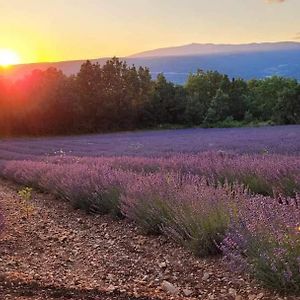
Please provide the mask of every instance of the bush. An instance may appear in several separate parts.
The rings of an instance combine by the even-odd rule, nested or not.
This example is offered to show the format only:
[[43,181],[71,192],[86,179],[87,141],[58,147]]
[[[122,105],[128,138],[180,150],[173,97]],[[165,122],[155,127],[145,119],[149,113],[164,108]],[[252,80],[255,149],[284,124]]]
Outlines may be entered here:
[[247,271],[253,276],[262,284],[267,287],[286,294],[296,294],[300,296],[300,212],[297,203],[300,200],[298,195],[296,200],[288,199],[275,199],[263,197],[256,197],[244,203],[239,210],[239,218],[232,224],[231,228],[223,242],[222,249],[228,262],[238,271]]
[[178,210],[177,209],[175,215],[167,225],[165,229],[166,234],[178,241],[183,245],[191,250],[195,255],[200,256],[214,255],[219,253],[219,250],[217,246],[222,239],[228,225],[228,218],[225,211],[220,208],[208,212],[204,215],[203,213],[196,213],[191,206],[185,206]]
[[110,213],[119,216],[121,215],[119,206],[121,191],[130,177],[130,172],[114,170],[108,165],[103,163],[99,168],[92,166],[77,163],[61,164],[38,162],[29,162],[25,161],[20,163],[18,162],[8,162],[2,172],[2,176],[15,181],[21,184],[37,188],[42,191],[46,191],[70,202],[75,208],[82,209],[88,212],[94,212],[104,214]]
[[207,181],[197,176],[187,175],[183,176],[175,173],[170,173],[166,175],[162,173],[147,176],[142,178],[126,191],[125,195],[122,200],[122,213],[132,220],[134,220],[147,234],[158,234],[163,233],[187,247],[194,253],[199,256],[214,255],[220,253],[219,246],[229,225],[230,217],[229,213],[234,205],[242,198],[246,197],[246,194],[242,188],[234,186],[235,193],[232,187],[227,184],[223,186],[220,185],[216,187],[207,183]]
[[162,227],[168,223],[171,217],[174,212],[172,206],[173,206],[177,195],[176,186],[169,181],[169,176],[158,174],[152,174],[154,175],[140,176],[133,185],[128,187],[123,196],[122,203],[122,211],[125,216],[134,221],[142,228],[145,233],[150,234],[160,234]]
[[196,256],[204,256],[215,255],[220,253],[219,247],[230,224],[230,211],[236,206],[238,202],[248,196],[242,188],[235,186],[235,193],[229,185],[215,187],[207,184],[205,180],[200,180],[196,185],[186,185],[182,191],[181,196],[181,201],[177,202],[170,220],[164,230],[169,236],[178,241],[183,245],[191,250]]

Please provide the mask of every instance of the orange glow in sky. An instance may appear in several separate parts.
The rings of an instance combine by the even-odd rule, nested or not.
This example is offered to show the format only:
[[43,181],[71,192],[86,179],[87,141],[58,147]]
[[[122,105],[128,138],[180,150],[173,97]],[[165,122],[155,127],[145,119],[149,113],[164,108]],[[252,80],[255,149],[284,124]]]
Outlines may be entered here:
[[19,54],[21,63],[45,62],[118,56],[122,57],[151,49],[195,43],[228,43],[232,44],[271,41],[300,41],[300,0],[273,1],[261,0],[150,0],[63,0],[0,0],[0,49],[10,49],[14,52]]

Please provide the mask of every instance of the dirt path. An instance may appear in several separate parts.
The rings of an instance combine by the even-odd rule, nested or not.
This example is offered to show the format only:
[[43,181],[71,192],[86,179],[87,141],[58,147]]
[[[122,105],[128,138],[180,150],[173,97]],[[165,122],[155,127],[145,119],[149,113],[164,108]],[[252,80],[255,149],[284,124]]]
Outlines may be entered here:
[[22,217],[17,191],[18,187],[0,180],[0,205],[5,217],[6,226],[0,237],[0,300],[21,299],[91,299],[95,300],[117,299],[121,300],[130,299],[144,300],[167,299],[281,299],[260,289],[246,279],[226,271],[220,259],[197,259],[185,250],[163,237],[145,237],[133,224],[123,220],[114,220],[107,216],[94,216],[72,209],[69,204],[56,199],[49,195],[34,193],[32,203],[34,214],[28,219]]

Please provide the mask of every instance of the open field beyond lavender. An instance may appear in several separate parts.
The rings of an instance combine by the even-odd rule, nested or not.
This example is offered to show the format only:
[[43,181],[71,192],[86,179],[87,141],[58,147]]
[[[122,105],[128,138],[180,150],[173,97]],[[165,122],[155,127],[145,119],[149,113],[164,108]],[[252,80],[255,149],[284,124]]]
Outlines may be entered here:
[[172,130],[129,132],[98,135],[90,135],[65,137],[31,138],[1,139],[0,148],[0,158],[4,159],[8,158],[15,159],[24,158],[32,156],[59,155],[63,154],[79,156],[164,156],[173,153],[197,153],[207,151],[224,151],[232,153],[265,153],[263,152],[286,154],[300,154],[300,125],[294,125],[292,126],[283,126],[244,128],[218,129],[190,129]]
[[2,140],[0,146],[1,176],[22,185],[52,194],[71,203],[74,207],[100,214],[111,214],[120,218],[125,217],[136,224],[147,234],[164,235],[182,245],[199,257],[222,255],[237,272],[247,272],[259,283],[272,290],[288,294],[300,294],[300,214],[299,210],[300,192],[300,126],[272,127],[231,129],[196,129],[165,131],[154,131],[82,136],[31,139],[23,138]]

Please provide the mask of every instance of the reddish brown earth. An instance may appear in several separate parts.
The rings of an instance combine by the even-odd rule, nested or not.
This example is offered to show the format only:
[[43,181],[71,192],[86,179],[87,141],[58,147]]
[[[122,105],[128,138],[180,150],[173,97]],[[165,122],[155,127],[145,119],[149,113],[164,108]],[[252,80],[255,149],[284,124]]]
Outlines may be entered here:
[[28,219],[24,216],[17,191],[20,187],[0,180],[0,196],[1,210],[5,216],[5,228],[0,237],[0,300],[22,299],[35,300],[60,299],[109,300],[116,299],[120,300],[191,299],[231,299],[235,300],[252,299],[283,299],[260,288],[246,277],[242,277],[227,270],[221,258],[209,259],[198,259],[188,252],[164,237],[143,236],[139,229],[133,224],[125,220],[115,220],[108,216],[88,215],[81,211],[74,210],[69,204],[45,194],[34,193],[31,202],[34,212]]

